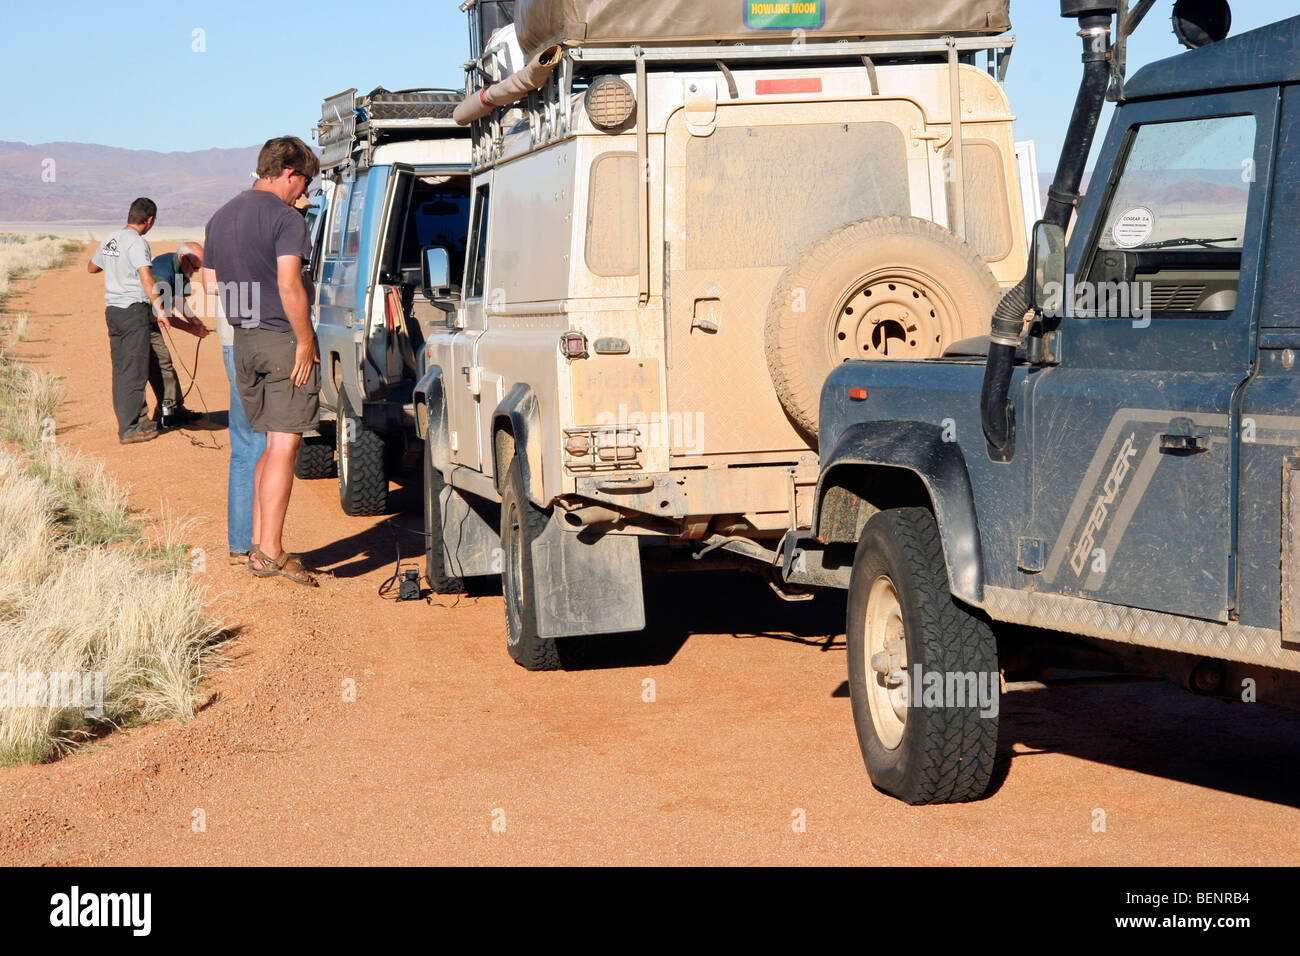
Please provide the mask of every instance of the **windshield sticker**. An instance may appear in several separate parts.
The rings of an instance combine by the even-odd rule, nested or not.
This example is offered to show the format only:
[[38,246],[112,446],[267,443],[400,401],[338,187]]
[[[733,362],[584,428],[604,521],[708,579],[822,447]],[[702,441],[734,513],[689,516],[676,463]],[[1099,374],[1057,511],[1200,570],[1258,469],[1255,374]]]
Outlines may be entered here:
[[1132,248],[1142,245],[1150,238],[1155,226],[1155,217],[1151,210],[1145,207],[1135,207],[1121,214],[1112,226],[1112,239],[1119,248]]
[[745,11],[745,26],[754,30],[817,30],[824,26],[826,17],[824,0],[743,0]]

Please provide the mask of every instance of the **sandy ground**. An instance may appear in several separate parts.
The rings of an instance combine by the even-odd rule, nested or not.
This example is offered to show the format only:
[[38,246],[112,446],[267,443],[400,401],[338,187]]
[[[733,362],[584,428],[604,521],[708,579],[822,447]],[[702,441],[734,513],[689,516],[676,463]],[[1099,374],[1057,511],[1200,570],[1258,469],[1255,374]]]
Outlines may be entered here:
[[[959,806],[911,809],[871,789],[856,746],[846,689],[840,601],[785,605],[750,578],[676,578],[656,583],[648,633],[612,639],[598,667],[577,673],[529,674],[506,654],[501,597],[465,597],[433,603],[384,603],[375,592],[394,567],[394,534],[383,519],[343,517],[332,480],[297,485],[285,540],[328,574],[317,592],[225,566],[226,385],[215,335],[202,346],[194,407],[212,411],[212,429],[171,433],[150,444],[122,447],[115,440],[100,278],[85,275],[83,258],[21,287],[9,306],[32,316],[25,359],[63,375],[74,391],[58,423],[59,439],[104,459],[133,488],[136,506],[156,514],[162,502],[195,520],[192,542],[207,551],[213,613],[238,630],[234,663],[209,680],[207,704],[192,722],[117,732],[54,764],[0,770],[0,864],[760,863],[771,864],[1300,864],[1300,787],[1293,769],[1300,755],[1300,714],[1259,705],[1229,706],[1157,684],[1012,694],[1004,700],[997,790],[985,801]],[[413,476],[391,496],[401,521],[419,526],[419,484]],[[416,556],[420,539],[399,532],[403,555]],[[192,364],[194,339],[180,335],[181,362]]]

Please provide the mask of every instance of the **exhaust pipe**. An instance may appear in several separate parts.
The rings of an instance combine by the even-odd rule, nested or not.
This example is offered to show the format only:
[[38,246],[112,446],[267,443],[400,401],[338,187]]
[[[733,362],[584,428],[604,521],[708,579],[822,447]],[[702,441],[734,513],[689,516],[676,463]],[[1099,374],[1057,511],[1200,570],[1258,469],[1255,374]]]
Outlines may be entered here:
[[[1080,186],[1112,76],[1111,55],[1112,17],[1120,11],[1118,3],[1061,1],[1062,17],[1078,17],[1083,48],[1084,76],[1080,86],[1061,155],[1049,193],[1043,219],[1066,228],[1079,197]],[[1015,352],[1020,342],[1025,315],[1030,309],[1031,277],[1027,269],[1024,279],[1004,295],[992,318],[988,356],[981,395],[981,420],[990,455],[996,461],[1009,461],[1014,453],[1014,406],[1007,400]]]
[[596,525],[614,523],[623,519],[624,515],[620,511],[605,507],[592,505],[568,511],[563,516],[565,522],[571,526],[581,528]]
[[510,105],[542,87],[562,58],[562,49],[558,44],[539,50],[524,68],[487,88],[470,94],[454,109],[453,118],[458,125],[465,126],[490,114],[494,108]]

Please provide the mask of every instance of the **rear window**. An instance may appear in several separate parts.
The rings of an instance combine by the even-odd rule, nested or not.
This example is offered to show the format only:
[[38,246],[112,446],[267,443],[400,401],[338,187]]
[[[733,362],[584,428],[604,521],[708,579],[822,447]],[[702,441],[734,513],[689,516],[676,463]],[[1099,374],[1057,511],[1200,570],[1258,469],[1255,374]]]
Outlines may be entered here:
[[639,205],[637,191],[640,182],[636,153],[615,153],[601,156],[592,166],[586,233],[586,261],[591,271],[597,275],[609,277],[635,274],[639,270],[638,227]]
[[[966,240],[988,262],[998,261],[1010,254],[1012,247],[1011,223],[1003,160],[995,144],[986,140],[963,140],[964,194]],[[950,223],[956,224],[956,190],[950,183],[947,196]],[[945,160],[955,161],[951,146],[945,153]]]
[[691,137],[687,147],[686,219],[685,224],[687,269],[775,266],[788,264],[801,248],[836,225],[868,217],[910,214],[906,148],[902,132],[891,123],[869,123],[719,128],[709,137]]
[[366,203],[366,180],[364,176],[357,179],[352,188],[344,237],[342,257],[346,259],[358,258],[360,248],[362,225]]
[[335,189],[330,206],[327,212],[330,218],[328,235],[324,253],[327,258],[337,258],[342,244],[343,231],[346,215],[346,184],[341,184]]

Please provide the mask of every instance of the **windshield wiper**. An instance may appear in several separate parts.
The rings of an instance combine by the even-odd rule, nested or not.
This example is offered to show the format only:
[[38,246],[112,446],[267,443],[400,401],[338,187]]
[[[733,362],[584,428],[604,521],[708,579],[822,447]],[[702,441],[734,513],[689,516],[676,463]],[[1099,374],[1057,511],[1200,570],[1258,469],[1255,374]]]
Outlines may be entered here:
[[1239,241],[1237,237],[1227,237],[1216,239],[1201,239],[1189,237],[1183,237],[1145,244],[1133,247],[1129,251],[1155,250],[1191,246],[1202,246],[1208,248],[1215,248],[1218,243]]

